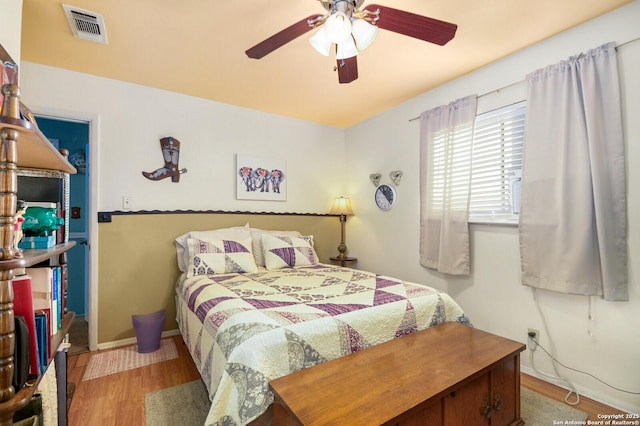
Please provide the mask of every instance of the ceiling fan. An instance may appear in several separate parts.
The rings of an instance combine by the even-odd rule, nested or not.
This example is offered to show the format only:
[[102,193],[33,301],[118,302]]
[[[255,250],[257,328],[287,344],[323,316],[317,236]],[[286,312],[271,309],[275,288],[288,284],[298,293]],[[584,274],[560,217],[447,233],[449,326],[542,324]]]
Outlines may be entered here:
[[379,5],[369,5],[361,9],[364,0],[318,0],[328,12],[324,15],[314,14],[295,23],[252,47],[245,52],[249,58],[259,59],[272,52],[314,28],[322,26],[309,40],[312,46],[323,55],[328,56],[335,44],[336,50],[337,69],[340,83],[350,83],[358,78],[357,53],[370,45],[376,37],[379,28],[440,45],[444,45],[455,36],[457,25],[393,8]]

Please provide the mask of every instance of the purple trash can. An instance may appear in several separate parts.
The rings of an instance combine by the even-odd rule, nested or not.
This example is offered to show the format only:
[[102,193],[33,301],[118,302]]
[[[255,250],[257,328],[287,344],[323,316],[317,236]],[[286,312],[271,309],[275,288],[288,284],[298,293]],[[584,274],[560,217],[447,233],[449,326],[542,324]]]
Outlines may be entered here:
[[145,314],[132,315],[132,320],[134,329],[136,336],[139,353],[150,353],[160,349],[161,343],[161,335],[165,320],[165,310],[161,310],[156,312]]

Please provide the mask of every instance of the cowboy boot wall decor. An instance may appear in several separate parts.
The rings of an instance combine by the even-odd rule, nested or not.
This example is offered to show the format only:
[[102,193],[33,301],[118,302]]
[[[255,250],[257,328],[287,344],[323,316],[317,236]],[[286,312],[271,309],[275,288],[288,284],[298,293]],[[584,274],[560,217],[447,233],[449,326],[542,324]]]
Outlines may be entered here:
[[161,180],[168,177],[171,177],[172,182],[179,182],[180,174],[188,172],[186,168],[180,169],[178,167],[180,148],[180,142],[176,139],[172,137],[166,137],[159,140],[165,164],[163,167],[159,168],[152,172],[142,172],[143,176],[154,181]]

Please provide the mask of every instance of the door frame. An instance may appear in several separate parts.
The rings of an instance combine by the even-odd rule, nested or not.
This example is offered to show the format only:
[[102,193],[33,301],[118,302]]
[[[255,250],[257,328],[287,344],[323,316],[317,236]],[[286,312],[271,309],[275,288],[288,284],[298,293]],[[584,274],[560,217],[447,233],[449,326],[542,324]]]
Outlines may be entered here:
[[98,227],[97,216],[98,212],[99,178],[99,159],[100,139],[99,135],[100,123],[100,115],[92,113],[80,112],[48,107],[29,106],[34,115],[41,116],[55,120],[83,122],[89,125],[89,155],[87,159],[89,166],[88,205],[89,210],[88,231],[89,257],[88,272],[89,282],[86,289],[88,293],[88,310],[85,314],[85,318],[88,318],[88,333],[89,351],[96,351],[98,347]]

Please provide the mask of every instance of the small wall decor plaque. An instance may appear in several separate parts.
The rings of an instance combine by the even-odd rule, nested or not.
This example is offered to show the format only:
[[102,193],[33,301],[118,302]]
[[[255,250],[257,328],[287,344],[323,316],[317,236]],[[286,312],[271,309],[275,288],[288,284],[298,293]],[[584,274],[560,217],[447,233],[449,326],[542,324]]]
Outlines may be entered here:
[[392,181],[395,186],[399,186],[401,181],[402,175],[403,175],[402,171],[398,170],[393,170],[395,171],[391,171],[389,175]]

